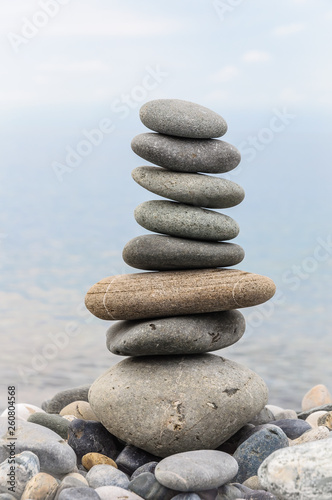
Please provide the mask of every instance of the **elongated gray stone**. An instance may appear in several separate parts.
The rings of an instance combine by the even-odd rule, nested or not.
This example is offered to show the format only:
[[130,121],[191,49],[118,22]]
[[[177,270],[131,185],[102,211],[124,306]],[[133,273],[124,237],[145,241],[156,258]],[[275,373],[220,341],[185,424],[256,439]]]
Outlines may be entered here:
[[135,168],[132,172],[132,177],[137,183],[146,189],[160,196],[187,204],[209,208],[227,208],[235,206],[243,201],[245,194],[243,188],[239,185],[229,180],[202,174],[194,173],[174,172],[158,167],[142,166]]
[[164,486],[168,488],[180,491],[197,491],[216,488],[230,481],[236,476],[238,469],[238,465],[235,459],[230,455],[220,451],[214,450],[195,450],[176,454],[163,459],[157,466],[155,470],[156,479]]
[[135,268],[146,270],[165,270],[188,269],[211,268],[232,266],[237,264],[243,260],[244,256],[244,251],[241,246],[232,243],[220,242],[208,242],[192,240],[161,235],[143,235],[130,240],[124,247],[122,256],[124,261],[129,265]]
[[154,131],[169,135],[190,138],[199,138],[203,139],[219,137],[225,134],[227,130],[227,125],[224,119],[219,115],[213,111],[203,106],[187,101],[176,99],[159,99],[145,103],[140,110],[140,119],[145,126]]
[[93,410],[103,424],[113,435],[155,455],[164,457],[175,453],[198,449],[214,449],[231,436],[263,408],[267,401],[267,389],[262,379],[246,367],[239,364],[211,354],[178,356],[153,356],[128,358],[113,366],[93,383],[89,393],[89,401]]
[[148,230],[177,237],[209,241],[214,241],[229,240],[235,238],[239,232],[239,227],[236,221],[227,215],[197,207],[169,201],[156,200],[141,203],[134,211],[134,215],[137,223]]
[[136,136],[132,141],[131,146],[134,152],[139,156],[152,163],[170,170],[186,172],[222,173],[227,172],[233,169],[240,163],[241,157],[240,152],[232,145],[224,141],[215,139],[190,139],[180,138],[154,133],[147,133]]
[[134,356],[180,354],[195,354],[218,350],[233,344],[241,338],[245,330],[245,319],[238,310],[165,318],[144,321],[118,321],[107,330],[107,348],[114,354],[126,356]]

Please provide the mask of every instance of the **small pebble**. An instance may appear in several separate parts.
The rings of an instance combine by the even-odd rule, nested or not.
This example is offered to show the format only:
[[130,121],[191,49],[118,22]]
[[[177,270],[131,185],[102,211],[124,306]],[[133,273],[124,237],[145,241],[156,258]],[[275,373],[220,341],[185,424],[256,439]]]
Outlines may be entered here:
[[305,420],[308,423],[314,428],[314,427],[318,427],[318,420],[319,418],[328,413],[325,411],[316,411],[309,415]]
[[273,420],[283,420],[287,419],[296,420],[298,417],[296,411],[291,409],[287,409],[280,412],[275,415]]
[[273,414],[275,418],[277,414],[283,412],[284,410],[284,408],[282,408],[279,406],[267,404],[266,406]]
[[96,492],[99,496],[101,500],[138,500],[145,500],[140,496],[139,496],[134,493],[120,487],[114,486],[104,486],[96,488]]
[[116,468],[117,468],[117,465],[114,460],[102,454],[98,453],[95,453],[91,452],[93,453],[88,453],[82,457],[82,465],[89,471],[93,466],[98,465],[110,465]]
[[29,416],[28,421],[37,424],[41,425],[50,429],[55,432],[64,439],[68,439],[68,431],[69,425],[69,421],[60,416],[55,414],[51,414],[36,412]]
[[145,464],[150,463],[154,461],[160,461],[157,457],[151,454],[146,451],[132,445],[125,446],[116,459],[116,463],[118,468],[122,471],[131,476],[137,469]]
[[277,426],[282,429],[289,439],[295,439],[301,436],[305,432],[312,429],[311,425],[301,419],[293,420],[287,419],[282,420],[275,420],[270,423]]
[[218,488],[218,493],[217,500],[234,500],[246,498],[243,492],[236,486],[232,484],[227,484]]
[[304,396],[302,400],[302,411],[306,411],[323,405],[332,403],[332,397],[329,391],[325,385],[319,384],[310,389]]
[[89,486],[85,484],[79,479],[75,477],[66,476],[61,482],[59,486],[54,500],[58,500],[62,492],[69,489],[75,488],[85,489],[89,488]]
[[88,486],[88,483],[84,476],[80,473],[78,472],[74,472],[66,475],[65,477],[73,477],[78,480],[82,482],[84,485]]
[[257,475],[255,475],[250,477],[242,483],[242,484],[252,490],[261,490],[263,489],[260,481]]
[[[21,420],[27,421],[30,416],[37,412],[41,413],[45,413],[42,409],[34,405],[29,404],[25,403],[18,403],[20,404],[15,404],[15,415],[16,419]],[[0,416],[0,418],[3,417],[7,418],[8,414],[8,409],[5,409]]]
[[67,415],[73,415],[79,419],[87,420],[98,421],[98,420],[91,408],[89,403],[85,401],[75,401],[66,406],[60,411],[60,415],[62,416]]
[[26,485],[23,493],[20,500],[53,500],[55,496],[56,492],[58,488],[58,481],[54,477],[49,474],[45,473],[38,473],[30,479]]
[[179,494],[174,497],[173,498],[172,496],[173,500],[201,500],[201,497],[199,496],[195,493],[183,493]]
[[310,415],[315,412],[320,411],[324,411],[329,412],[327,411],[332,411],[332,404],[325,404],[327,405],[322,405],[318,407],[313,408],[309,410],[298,413],[298,418],[304,420]]
[[288,445],[293,446],[301,444],[308,442],[320,440],[325,439],[329,437],[330,432],[328,428],[324,426],[319,426],[321,427],[316,427],[311,430],[309,430],[304,433],[299,437],[297,439],[291,440],[290,441]]
[[82,488],[68,488],[62,491],[59,496],[57,500],[100,500],[100,496],[98,494],[94,489],[81,487]]
[[44,408],[47,413],[52,413],[59,414],[62,409],[69,404],[75,401],[88,401],[88,393],[91,385],[85,385],[77,387],[58,392],[51,400],[48,400],[48,404],[45,403]]
[[175,491],[167,488],[159,483],[156,478],[155,475],[149,472],[144,472],[129,482],[128,490],[132,491],[146,500],[169,500],[174,497],[176,493]]
[[265,406],[249,423],[254,425],[256,426],[265,424],[275,420],[273,413]]
[[91,468],[86,476],[89,486],[96,489],[96,488],[104,486],[117,486],[122,488],[127,489],[129,482],[129,480],[126,474],[114,467],[110,465],[103,464],[101,465],[96,465]]
[[40,472],[40,465],[38,457],[30,451],[23,451],[23,452],[15,456],[15,462],[14,466],[7,458],[0,465],[0,493],[6,493],[10,494],[13,493],[14,498],[20,498],[27,484],[34,476]]
[[130,479],[132,480],[139,475],[145,472],[150,472],[154,474],[155,469],[158,463],[158,461],[154,461],[146,463],[145,464],[137,468],[132,474]]
[[328,412],[325,413],[327,414],[322,415],[319,417],[317,422],[318,424],[318,426],[324,426],[331,430],[332,430],[332,411]]

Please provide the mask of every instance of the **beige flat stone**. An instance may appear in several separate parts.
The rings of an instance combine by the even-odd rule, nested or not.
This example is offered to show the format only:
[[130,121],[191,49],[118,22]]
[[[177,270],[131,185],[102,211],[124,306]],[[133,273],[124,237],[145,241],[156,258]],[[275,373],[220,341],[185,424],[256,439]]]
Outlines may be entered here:
[[77,418],[85,420],[91,420],[98,421],[98,420],[91,408],[89,403],[85,401],[75,401],[66,406],[60,411],[60,415],[62,416],[71,415],[75,416]]
[[319,426],[318,421],[319,418],[324,415],[327,414],[327,411],[316,411],[309,415],[305,420],[307,422],[314,428],[318,427]]
[[325,385],[320,384],[311,388],[304,396],[302,400],[302,411],[306,411],[326,404],[332,403],[332,397],[329,391]]
[[86,306],[90,312],[101,319],[110,320],[124,319],[124,320],[185,315],[220,311],[248,307],[263,303],[271,298],[275,292],[275,285],[271,278],[238,270],[233,270],[215,268],[198,270],[151,272],[111,276],[102,280],[90,288],[85,299]]

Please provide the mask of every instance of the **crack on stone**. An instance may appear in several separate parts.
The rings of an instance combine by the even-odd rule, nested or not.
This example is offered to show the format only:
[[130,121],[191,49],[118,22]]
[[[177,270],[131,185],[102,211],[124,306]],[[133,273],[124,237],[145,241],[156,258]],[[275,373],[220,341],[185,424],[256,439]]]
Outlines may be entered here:
[[223,391],[221,392],[228,394],[226,395],[230,397],[237,393],[240,389],[236,388],[229,388],[231,389],[226,389]]
[[149,324],[149,325],[152,330],[156,330],[156,328],[155,324]]
[[211,335],[212,341],[211,343],[213,344],[219,341],[221,337],[221,333],[217,332],[207,332],[210,337]]

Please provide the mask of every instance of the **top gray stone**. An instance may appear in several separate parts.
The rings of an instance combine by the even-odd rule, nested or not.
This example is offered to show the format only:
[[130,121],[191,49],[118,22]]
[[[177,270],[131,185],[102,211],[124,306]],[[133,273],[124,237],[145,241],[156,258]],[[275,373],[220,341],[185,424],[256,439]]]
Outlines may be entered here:
[[134,152],[139,156],[150,162],[173,171],[188,172],[221,173],[227,172],[235,168],[239,163],[241,159],[241,155],[237,148],[224,141],[215,139],[197,139],[181,138],[154,133],[146,133],[136,136],[132,141],[131,146]]
[[213,111],[203,106],[187,101],[175,99],[159,99],[148,102],[141,107],[140,112],[140,119],[145,126],[154,131],[164,134],[181,137],[203,139],[214,138],[219,137],[225,134],[227,130],[227,125],[224,119],[219,115]]

